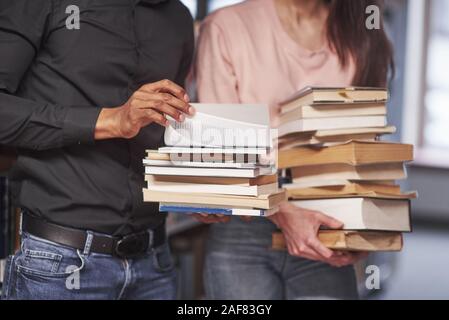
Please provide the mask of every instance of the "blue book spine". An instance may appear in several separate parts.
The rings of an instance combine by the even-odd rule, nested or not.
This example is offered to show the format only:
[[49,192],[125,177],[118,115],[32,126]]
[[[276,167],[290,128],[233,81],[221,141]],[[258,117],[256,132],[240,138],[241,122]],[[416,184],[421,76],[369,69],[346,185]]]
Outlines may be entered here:
[[180,205],[160,204],[159,209],[160,213],[161,212],[182,213],[187,214],[193,214],[197,213],[215,215],[217,214],[230,216],[235,215],[239,216],[243,215],[248,216],[261,217],[266,216],[267,212],[266,210],[259,209],[251,210],[238,209],[226,208],[216,208],[204,207],[184,206]]
[[224,208],[212,208],[190,207],[175,206],[165,205],[160,205],[159,210],[161,212],[183,213],[188,214],[200,213],[211,214],[231,215],[233,214],[233,210],[232,209]]

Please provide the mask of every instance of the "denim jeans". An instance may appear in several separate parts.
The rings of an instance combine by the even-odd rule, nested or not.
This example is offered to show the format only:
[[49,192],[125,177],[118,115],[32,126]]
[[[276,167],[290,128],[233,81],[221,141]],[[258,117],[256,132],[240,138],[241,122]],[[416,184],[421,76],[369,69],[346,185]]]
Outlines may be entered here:
[[133,259],[122,259],[103,254],[81,251],[53,243],[24,233],[22,237],[21,250],[9,258],[5,275],[2,295],[2,299],[9,300],[28,300],[32,299],[49,300],[109,300],[120,299],[127,300],[174,299],[176,295],[176,275],[168,244],[163,245],[149,251],[141,257]]
[[291,256],[287,252],[271,250],[271,234],[278,229],[266,218],[256,218],[249,222],[245,222],[235,216],[228,224],[216,224],[211,226],[206,257],[204,278],[205,282],[206,295],[208,299],[235,299],[239,300],[248,299],[272,300],[295,299],[357,299],[358,295],[354,268],[350,266],[341,268],[336,268],[326,264],[305,259]]

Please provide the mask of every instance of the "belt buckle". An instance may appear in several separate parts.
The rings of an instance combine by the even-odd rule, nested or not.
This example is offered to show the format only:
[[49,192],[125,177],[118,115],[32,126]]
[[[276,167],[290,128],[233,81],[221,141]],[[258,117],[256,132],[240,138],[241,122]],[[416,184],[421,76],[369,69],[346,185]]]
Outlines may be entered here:
[[123,258],[133,258],[137,257],[141,255],[148,250],[149,246],[149,238],[148,233],[144,232],[137,234],[133,234],[125,236],[118,241],[115,247],[115,253],[118,257]]

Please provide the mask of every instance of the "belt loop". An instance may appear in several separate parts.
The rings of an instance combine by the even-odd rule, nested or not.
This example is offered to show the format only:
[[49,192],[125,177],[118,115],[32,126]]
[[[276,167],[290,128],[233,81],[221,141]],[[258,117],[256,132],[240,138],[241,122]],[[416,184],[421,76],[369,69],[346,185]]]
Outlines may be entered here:
[[148,238],[149,236],[148,241],[149,241],[148,246],[149,250],[151,248],[153,248],[154,240],[154,231],[150,229],[149,231],[148,229]]
[[22,210],[20,211],[19,220],[19,235],[22,236],[23,223],[24,211]]
[[84,246],[83,255],[85,256],[89,255],[91,248],[92,243],[94,235],[93,234],[91,231],[87,231],[87,236],[86,241]]

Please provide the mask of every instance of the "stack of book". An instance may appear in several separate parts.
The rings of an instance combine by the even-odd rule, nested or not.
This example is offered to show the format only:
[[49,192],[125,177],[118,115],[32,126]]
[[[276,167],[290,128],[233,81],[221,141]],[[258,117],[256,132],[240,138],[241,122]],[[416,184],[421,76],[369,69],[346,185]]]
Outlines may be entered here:
[[[280,137],[279,168],[290,169],[291,183],[284,185],[287,190],[288,198],[298,207],[322,212],[344,223],[344,230],[334,231],[321,231],[319,237],[328,247],[341,250],[386,251],[397,251],[402,249],[402,232],[411,232],[410,207],[410,200],[416,197],[416,192],[402,192],[396,181],[406,178],[405,164],[413,159],[413,146],[404,144],[382,142],[377,139],[380,135],[394,132],[394,128],[388,127],[386,121],[386,104],[388,95],[386,90],[370,88],[307,88],[282,105],[284,123],[280,127]],[[273,234],[273,247],[282,247],[282,235]]]
[[269,125],[268,107],[259,105],[225,105],[193,104],[197,111],[195,116],[180,124],[170,120],[170,127],[166,130],[164,139],[167,146],[154,150],[149,150],[144,161],[147,187],[144,191],[144,202],[160,202],[160,212],[217,214],[255,216],[267,216],[276,212],[278,204],[285,200],[285,191],[279,189],[275,165],[273,161],[268,160],[273,150]]

